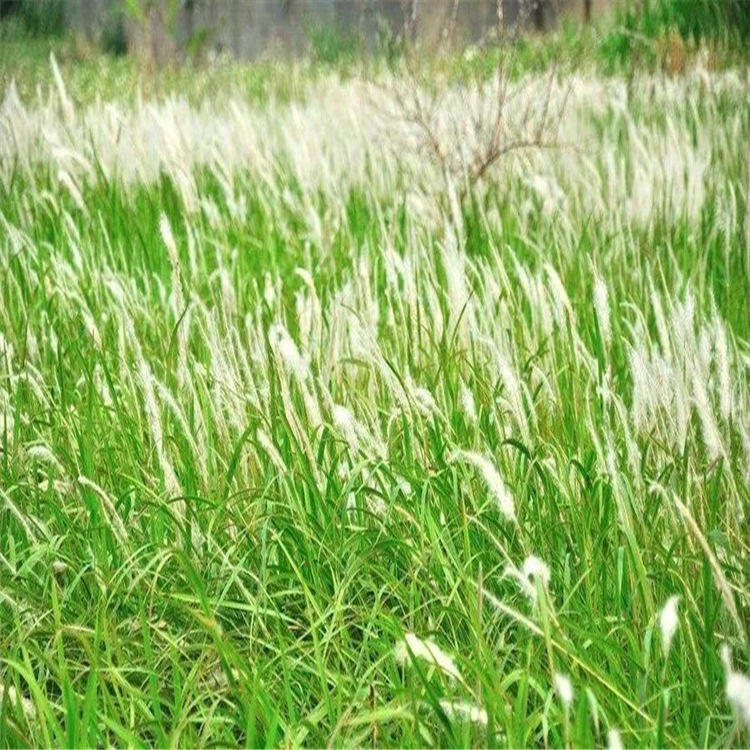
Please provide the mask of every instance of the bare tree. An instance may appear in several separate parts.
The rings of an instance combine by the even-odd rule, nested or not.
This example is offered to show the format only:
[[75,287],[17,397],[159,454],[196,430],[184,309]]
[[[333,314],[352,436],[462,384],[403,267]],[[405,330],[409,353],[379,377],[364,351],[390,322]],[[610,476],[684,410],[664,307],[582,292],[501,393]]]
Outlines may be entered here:
[[[569,87],[558,96],[558,61],[554,62],[544,78],[525,83],[520,81],[512,85],[511,79],[516,59],[516,46],[508,33],[503,0],[497,0],[497,62],[493,77],[489,98],[475,97],[473,101],[467,95],[459,114],[447,104],[448,97],[458,95],[455,89],[447,91],[425,85],[413,68],[408,66],[405,78],[390,87],[397,114],[417,136],[419,147],[437,166],[445,181],[450,195],[454,189],[459,203],[512,153],[559,147],[558,129],[567,99]],[[466,137],[467,117],[472,138],[467,149]],[[453,119],[446,127],[445,118]]]

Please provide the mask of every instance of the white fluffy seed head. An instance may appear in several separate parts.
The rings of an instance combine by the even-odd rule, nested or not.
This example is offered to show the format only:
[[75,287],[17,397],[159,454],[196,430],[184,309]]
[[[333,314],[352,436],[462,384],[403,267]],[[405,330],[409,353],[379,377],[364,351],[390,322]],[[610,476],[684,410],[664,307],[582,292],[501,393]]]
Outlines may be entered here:
[[530,579],[535,578],[541,581],[545,587],[549,585],[550,579],[550,571],[548,565],[538,557],[531,555],[526,558],[523,564],[521,572],[526,577]]
[[413,489],[409,481],[402,477],[397,477],[396,481],[398,489],[402,492],[405,497],[410,497],[413,493]]
[[306,379],[309,372],[308,364],[301,355],[295,343],[284,326],[280,324],[273,324],[269,331],[269,341],[272,347],[278,354],[285,368],[302,381]]
[[612,335],[608,294],[607,288],[605,282],[597,275],[594,285],[594,305],[602,338],[606,346],[610,347]]
[[102,340],[100,332],[96,323],[92,315],[84,307],[80,311],[82,320],[86,328],[87,332],[94,342],[96,348],[100,351],[102,351]]
[[427,415],[438,413],[439,411],[437,404],[433,396],[426,388],[412,385],[411,392],[418,409],[422,414]]
[[549,283],[549,288],[555,307],[556,314],[558,325],[564,326],[566,321],[566,315],[573,319],[572,307],[568,296],[564,286],[559,276],[554,268],[549,264],[545,264],[545,268]]
[[431,663],[451,678],[463,682],[460,672],[453,659],[431,640],[427,639],[422,639],[410,632],[405,635],[404,640],[396,644],[395,655],[398,662],[404,664],[412,658],[419,658]]
[[48,464],[58,469],[62,468],[59,461],[47,445],[39,443],[27,447],[26,451],[29,458]]
[[623,750],[623,745],[620,733],[616,727],[612,727],[608,732],[608,750]]
[[713,411],[703,379],[697,369],[693,373],[693,393],[697,412],[700,420],[705,448],[711,460],[716,460],[724,454],[722,439],[715,421]]
[[646,360],[646,355],[639,349],[635,348],[630,351],[630,371],[633,384],[633,389],[631,413],[634,427],[638,431],[642,431],[647,428],[651,408],[652,380]]
[[263,296],[265,301],[269,307],[272,306],[276,298],[276,294],[272,278],[270,273],[266,272],[264,280],[264,289]]
[[715,342],[716,362],[719,379],[719,401],[720,411],[722,418],[725,422],[729,421],[731,415],[732,403],[730,370],[729,361],[729,355],[726,332],[724,325],[717,319],[715,323],[716,334],[715,335]]
[[179,259],[177,247],[168,217],[162,212],[159,221],[159,229],[162,240],[167,250],[171,266],[179,268]]
[[510,362],[504,356],[498,356],[498,364],[499,372],[505,391],[505,397],[524,440],[528,444],[530,441],[530,437],[527,417],[525,409],[521,384]]
[[672,595],[666,602],[660,611],[658,616],[662,639],[662,646],[665,657],[668,656],[674,636],[679,626],[678,607],[680,598],[678,595]]
[[536,604],[538,596],[535,581],[539,580],[546,589],[550,580],[550,573],[549,568],[546,563],[536,556],[532,555],[526,558],[520,570],[513,566],[508,566],[504,573],[504,577],[512,578],[517,582],[522,592],[525,594],[532,604]]
[[739,720],[743,723],[746,728],[750,729],[750,678],[743,674],[736,672],[732,672],[727,676],[726,685],[726,694],[728,702],[731,704]]
[[456,236],[451,226],[446,223],[446,232],[443,250],[443,261],[446,277],[447,293],[453,325],[459,324],[458,334],[464,336],[468,330],[465,309],[469,295],[467,290],[466,269],[466,257],[463,251],[459,248]]
[[174,469],[168,457],[163,436],[163,432],[159,408],[156,398],[154,387],[154,378],[151,370],[147,362],[141,358],[138,364],[139,376],[143,392],[144,404],[155,448],[164,477],[166,491],[172,496],[177,496],[182,494]]
[[349,409],[340,405],[333,405],[332,414],[334,424],[353,452],[356,452],[359,446],[359,441],[357,433],[357,425],[355,417]]
[[481,473],[484,480],[495,499],[500,512],[508,521],[515,521],[516,516],[513,497],[507,489],[498,471],[488,459],[479,454],[467,451],[457,451],[455,457],[473,465]]
[[477,420],[477,416],[474,395],[463,381],[461,384],[460,395],[461,403],[464,413],[471,424],[476,424]]
[[726,696],[738,719],[746,728],[750,729],[750,677],[736,671],[732,668],[731,651],[727,644],[723,644],[720,653],[725,670],[726,682],[725,688]]
[[256,433],[256,439],[258,443],[267,455],[276,468],[280,475],[286,474],[286,467],[283,459],[270,438],[263,430],[258,429]]
[[570,709],[572,705],[574,697],[574,691],[572,683],[570,679],[567,675],[560,673],[555,673],[554,678],[554,687],[559,699],[566,711]]
[[439,704],[450,720],[467,721],[482,726],[486,726],[488,722],[487,712],[483,709],[472,703],[464,701],[454,700],[441,700]]

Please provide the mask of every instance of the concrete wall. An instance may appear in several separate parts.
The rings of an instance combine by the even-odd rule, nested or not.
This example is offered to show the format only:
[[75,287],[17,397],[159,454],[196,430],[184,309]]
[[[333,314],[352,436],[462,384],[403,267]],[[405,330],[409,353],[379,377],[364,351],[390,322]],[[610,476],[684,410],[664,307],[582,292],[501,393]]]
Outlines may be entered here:
[[[250,59],[276,53],[304,55],[310,48],[312,30],[330,29],[354,35],[368,47],[374,47],[386,29],[394,36],[405,34],[425,49],[437,49],[448,42],[469,43],[479,41],[497,27],[497,3],[503,1],[505,21],[508,28],[553,25],[558,10],[578,12],[577,7],[583,8],[583,0],[180,0],[174,30],[167,34],[164,22],[168,0],[139,0],[150,20],[146,26],[126,21],[129,43],[134,49],[144,51],[156,58],[168,58],[178,48],[199,33],[207,39],[207,46],[231,52],[240,57]],[[123,0],[64,0],[67,22],[72,29],[95,36],[101,35],[108,24],[114,23]],[[606,3],[615,0],[594,0],[595,4]]]

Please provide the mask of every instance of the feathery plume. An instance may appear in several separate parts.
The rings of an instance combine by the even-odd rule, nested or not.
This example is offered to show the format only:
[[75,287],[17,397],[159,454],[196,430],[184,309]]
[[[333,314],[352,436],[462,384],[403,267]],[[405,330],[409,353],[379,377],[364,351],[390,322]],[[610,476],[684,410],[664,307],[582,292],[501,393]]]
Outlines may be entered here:
[[721,417],[726,422],[730,420],[732,406],[729,355],[726,332],[724,325],[717,318],[715,321],[715,342],[716,362],[719,380],[719,404]]
[[612,333],[611,326],[610,313],[607,288],[605,282],[597,275],[594,285],[594,305],[601,334],[606,347],[611,346]]
[[535,580],[539,580],[545,588],[549,585],[550,577],[550,570],[546,563],[536,556],[532,555],[526,558],[520,570],[512,566],[508,566],[504,573],[504,577],[514,578],[517,582],[522,591],[534,605],[537,600],[537,589],[535,584]]
[[731,650],[727,644],[723,644],[721,651],[721,657],[724,665],[726,681],[725,688],[726,696],[739,720],[743,723],[746,728],[750,729],[750,677],[738,672],[734,671],[731,661]]
[[701,375],[696,367],[693,373],[693,393],[698,414],[701,423],[703,438],[707,453],[711,460],[715,460],[724,455],[724,450],[721,437],[713,413],[707,392]]
[[677,595],[670,596],[660,611],[658,616],[662,639],[662,647],[665,658],[668,656],[674,636],[679,626],[678,607],[680,597]]
[[439,702],[441,707],[449,719],[456,720],[467,721],[482,726],[486,726],[488,722],[488,717],[486,711],[473,703],[465,701],[443,699]]
[[[159,462],[164,478],[167,492],[173,496],[181,495],[181,489],[174,470],[166,452],[160,415],[154,388],[154,377],[150,368],[144,359],[140,359],[138,366],[139,377],[143,391],[144,403],[153,440]],[[177,503],[176,508],[181,509],[181,505]]]
[[463,683],[462,677],[453,659],[431,640],[420,638],[410,631],[405,636],[403,640],[396,645],[395,654],[397,661],[402,664],[414,657],[431,663],[451,678]]
[[301,355],[295,343],[284,326],[278,323],[271,326],[268,336],[271,346],[278,354],[285,368],[297,377],[298,380],[303,381],[308,377],[309,369],[307,362]]
[[490,491],[495,498],[498,508],[503,516],[510,521],[516,521],[515,508],[513,498],[507,489],[498,471],[488,459],[479,454],[461,450],[454,453],[454,459],[460,459],[474,466],[481,474]]
[[608,737],[608,750],[623,750],[623,745],[620,733],[616,726],[609,729],[607,737]]
[[554,678],[554,687],[560,701],[566,711],[570,710],[574,697],[574,691],[572,683],[570,679],[567,675],[560,673],[555,673]]
[[475,401],[473,394],[466,384],[462,380],[460,390],[460,398],[463,411],[470,423],[476,424],[477,420]]
[[277,469],[280,475],[285,474],[287,470],[283,459],[270,438],[263,430],[258,429],[256,433],[256,438],[258,443],[268,456],[271,461]]

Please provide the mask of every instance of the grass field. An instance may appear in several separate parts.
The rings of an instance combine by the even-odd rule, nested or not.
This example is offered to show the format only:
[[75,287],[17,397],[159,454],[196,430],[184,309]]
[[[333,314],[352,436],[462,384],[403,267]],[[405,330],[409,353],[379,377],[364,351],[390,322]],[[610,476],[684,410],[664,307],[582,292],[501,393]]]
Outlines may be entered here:
[[[413,84],[396,75],[318,74],[276,96],[253,97],[230,86],[215,98],[184,91],[98,98],[94,67],[79,88],[50,61],[39,93],[4,82],[0,120],[0,746],[252,746],[743,747],[750,741],[750,80],[745,67],[709,72],[700,62],[676,79],[643,70],[626,78],[582,71],[557,78],[531,71],[512,84],[503,126],[537,116],[544,101],[560,116],[555,148],[519,149],[502,158],[474,185],[436,163],[418,127],[400,112],[393,92]],[[456,163],[487,137],[482,112],[494,94],[492,81],[467,77],[461,84],[436,81],[435,138],[452,146]]]

